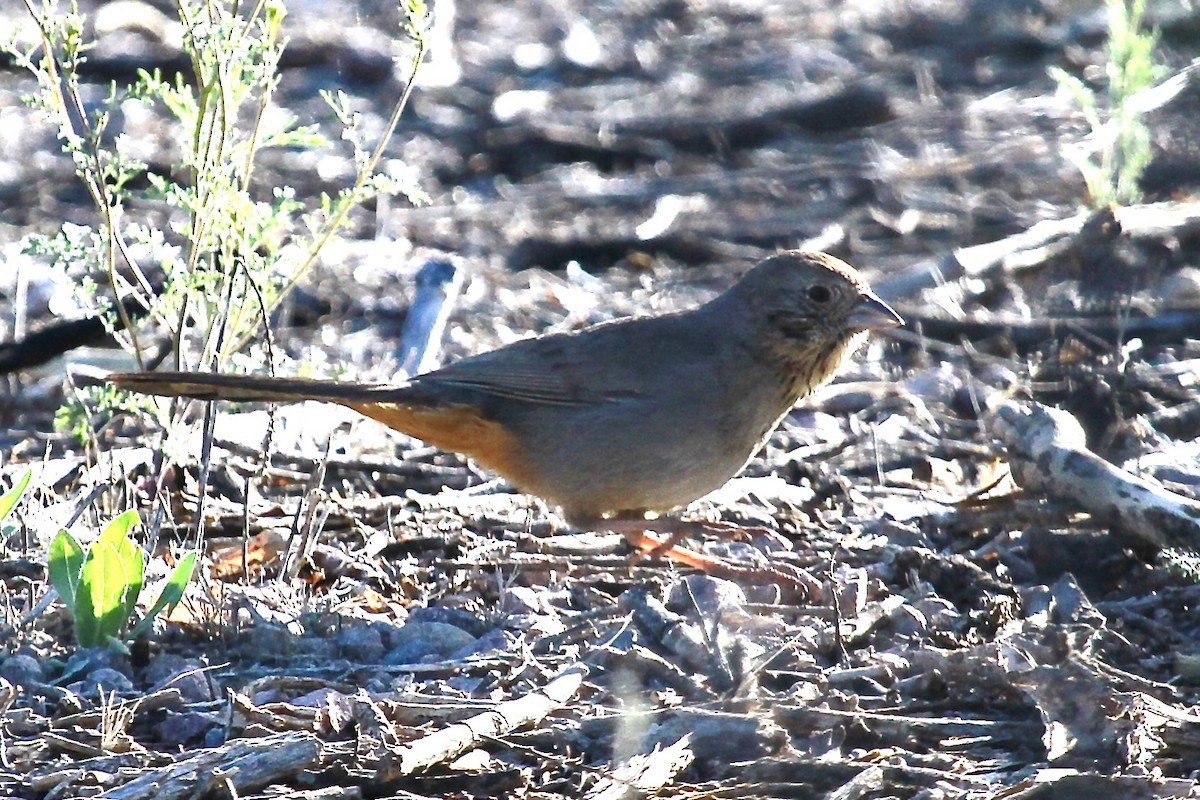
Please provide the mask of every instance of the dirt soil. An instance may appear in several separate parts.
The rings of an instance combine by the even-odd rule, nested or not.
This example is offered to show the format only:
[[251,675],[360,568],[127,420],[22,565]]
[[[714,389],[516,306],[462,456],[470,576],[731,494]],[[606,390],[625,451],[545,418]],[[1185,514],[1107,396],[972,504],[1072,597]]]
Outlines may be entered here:
[[[54,412],[85,376],[130,365],[116,349],[87,348],[41,364],[21,362],[29,336],[79,314],[45,265],[21,251],[25,236],[98,220],[46,120],[19,100],[36,85],[9,60],[0,71],[0,364],[10,365],[0,400],[0,482],[8,488],[33,464],[34,488],[0,530],[0,795],[17,797],[606,798],[1200,798],[1200,501],[1200,203],[1200,90],[1187,67],[1200,46],[1199,18],[1189,4],[1153,5],[1159,59],[1176,80],[1147,100],[1153,152],[1141,204],[1092,214],[1072,155],[1089,146],[1087,120],[1046,73],[1054,65],[1103,88],[1104,3],[1043,0],[884,3],[793,0],[514,1],[463,3],[388,151],[389,170],[414,170],[430,204],[371,203],[274,322],[276,347],[310,374],[388,380],[419,268],[430,258],[451,258],[465,274],[443,343],[446,361],[533,334],[688,306],[714,295],[757,259],[783,248],[823,248],[856,265],[909,324],[874,339],[834,385],[798,406],[739,479],[687,512],[713,523],[687,544],[753,571],[807,570],[819,589],[760,579],[725,580],[631,553],[621,536],[572,530],[555,512],[460,458],[329,408],[221,408],[206,491],[200,492],[200,427],[163,432],[147,417],[98,421],[90,445],[54,429]],[[335,140],[328,150],[264,152],[261,187],[290,186],[307,199],[342,186],[353,168],[319,90],[341,89],[375,132],[404,86],[397,10],[388,4],[300,0],[290,6],[279,104]],[[140,510],[151,597],[182,549],[200,540],[201,568],[183,603],[124,653],[78,649],[62,602],[47,603],[46,546],[67,520],[83,540],[125,508]],[[89,103],[142,67],[175,68],[180,55],[137,3],[80,4],[109,20],[87,63]],[[158,117],[129,113],[112,120],[150,163],[168,164],[181,134]],[[22,21],[23,6],[0,8],[0,29]],[[156,491],[162,453],[178,459]]]

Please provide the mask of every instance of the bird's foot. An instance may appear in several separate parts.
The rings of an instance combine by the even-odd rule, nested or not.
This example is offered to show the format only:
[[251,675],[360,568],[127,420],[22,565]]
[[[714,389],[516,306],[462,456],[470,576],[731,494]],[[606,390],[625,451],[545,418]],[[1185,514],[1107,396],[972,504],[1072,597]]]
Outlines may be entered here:
[[[679,541],[690,532],[711,531],[713,527],[710,522],[669,519],[655,522],[668,522],[672,532],[663,534],[647,530],[647,520],[617,518],[604,521],[604,527],[623,536],[636,549],[630,561],[648,558],[665,558],[701,571],[712,576],[741,583],[760,584],[768,582],[778,586],[789,594],[808,600],[820,598],[824,592],[824,585],[804,569],[790,564],[774,563],[761,566],[742,566],[718,557],[705,554],[679,545]],[[720,529],[727,532],[736,527],[728,523],[720,523]]]

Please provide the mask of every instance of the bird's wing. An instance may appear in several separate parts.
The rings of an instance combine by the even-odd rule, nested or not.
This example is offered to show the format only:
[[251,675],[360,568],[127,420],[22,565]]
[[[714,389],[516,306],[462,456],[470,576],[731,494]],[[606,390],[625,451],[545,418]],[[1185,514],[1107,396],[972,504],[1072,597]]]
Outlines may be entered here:
[[496,351],[465,359],[413,379],[413,386],[460,390],[501,398],[556,405],[583,405],[613,402],[628,394],[619,387],[588,377],[598,359],[609,363],[612,358],[596,352],[596,348],[579,349],[572,335],[523,340]]
[[476,392],[493,397],[556,405],[587,405],[627,401],[647,394],[647,372],[658,373],[671,367],[659,361],[671,360],[676,326],[660,317],[626,320],[602,325],[574,334],[558,334],[519,341],[498,350],[461,360],[433,372],[418,376],[413,381],[414,385]]

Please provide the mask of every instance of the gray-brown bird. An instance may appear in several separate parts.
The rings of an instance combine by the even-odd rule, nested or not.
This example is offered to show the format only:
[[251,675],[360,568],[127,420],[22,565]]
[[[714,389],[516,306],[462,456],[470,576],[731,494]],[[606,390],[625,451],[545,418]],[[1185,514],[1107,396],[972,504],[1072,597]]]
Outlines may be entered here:
[[[283,402],[318,400],[341,404],[441,449],[462,453],[520,488],[559,507],[569,522],[581,528],[620,531],[639,547],[647,547],[645,516],[677,509],[722,486],[740,471],[797,401],[833,377],[871,331],[902,325],[901,317],[872,292],[855,268],[828,254],[788,251],[763,259],[727,291],[704,305],[678,313],[613,321],[575,332],[531,338],[462,360],[395,386],[226,374],[158,372],[113,374],[108,380],[123,388],[163,396]],[[711,559],[651,538],[656,550],[697,566],[712,567]]]

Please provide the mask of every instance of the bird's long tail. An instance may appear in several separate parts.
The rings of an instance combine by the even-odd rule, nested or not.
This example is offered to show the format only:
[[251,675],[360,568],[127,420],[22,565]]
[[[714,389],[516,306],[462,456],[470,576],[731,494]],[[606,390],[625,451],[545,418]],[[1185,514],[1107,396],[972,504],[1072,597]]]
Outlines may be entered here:
[[487,418],[471,403],[448,400],[435,388],[416,384],[367,384],[249,375],[176,372],[151,372],[147,373],[114,373],[106,379],[118,387],[147,394],[213,400],[282,402],[325,401],[347,406],[394,429],[446,450],[462,453],[520,485],[524,482],[526,472],[518,443],[501,424]]
[[169,397],[186,397],[205,400],[292,402],[315,400],[351,405],[392,400],[400,387],[383,384],[364,384],[253,375],[185,372],[143,372],[139,373],[115,373],[108,376],[106,381],[121,388],[141,393]]

